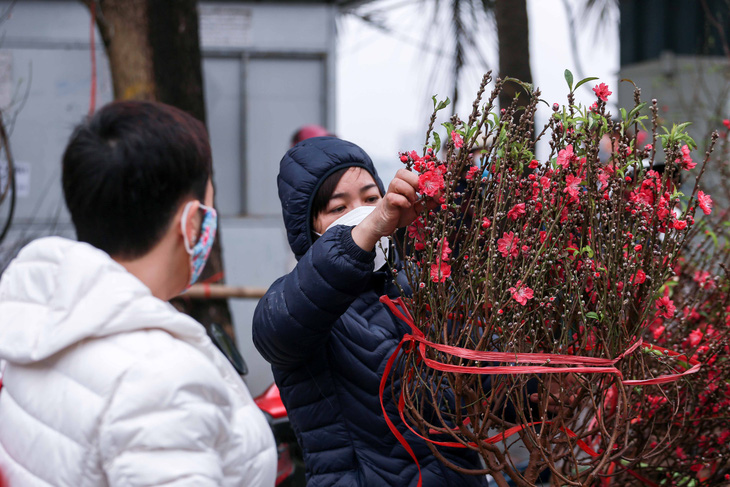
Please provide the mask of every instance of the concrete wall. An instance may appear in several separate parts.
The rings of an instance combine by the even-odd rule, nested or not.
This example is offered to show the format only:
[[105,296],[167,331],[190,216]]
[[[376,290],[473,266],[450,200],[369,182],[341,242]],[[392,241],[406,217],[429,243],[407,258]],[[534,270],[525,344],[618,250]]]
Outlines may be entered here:
[[[726,130],[721,122],[730,116],[730,66],[725,58],[721,57],[676,55],[670,52],[664,52],[658,59],[622,66],[619,78],[632,80],[641,90],[641,99],[649,104],[654,97],[658,101],[659,115],[663,124],[670,128],[672,123],[693,122],[687,129],[698,145],[698,150],[693,153],[693,159],[699,163],[703,158],[713,130],[718,130],[722,135]],[[724,192],[720,190],[717,168],[709,164],[706,173],[703,177],[702,189],[717,198],[722,206],[727,207],[730,202],[726,201],[722,204]],[[623,81],[619,86],[619,106],[628,108],[633,107],[633,84]],[[690,194],[694,185],[694,173],[689,177],[685,176],[682,189],[685,194]],[[646,126],[650,128],[650,121]]]
[[[233,285],[268,286],[295,264],[286,240],[276,188],[277,165],[297,127],[315,122],[334,130],[334,99],[335,7],[326,4],[286,3],[201,2],[201,37],[209,131],[211,136],[226,278]],[[60,184],[60,159],[71,130],[88,113],[91,73],[88,11],[78,1],[24,0],[15,4],[10,18],[0,26],[0,107],[19,111],[12,129],[11,142],[15,157],[28,178],[19,196],[14,228],[4,247],[44,235],[57,234],[73,237],[73,230],[63,203]],[[273,381],[268,364],[260,357],[251,343],[251,320],[256,303],[251,300],[230,301],[239,347],[251,370],[247,380],[253,394],[257,394]],[[96,44],[98,70],[97,107],[112,99],[111,77],[98,32]],[[0,2],[0,10],[6,9],[11,2]]]

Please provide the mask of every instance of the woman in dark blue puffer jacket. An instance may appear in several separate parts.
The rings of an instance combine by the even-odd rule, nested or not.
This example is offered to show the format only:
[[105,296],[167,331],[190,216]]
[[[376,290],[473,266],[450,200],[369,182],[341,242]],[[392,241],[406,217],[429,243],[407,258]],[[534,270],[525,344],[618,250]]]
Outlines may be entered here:
[[[304,455],[309,486],[415,486],[419,476],[416,464],[390,431],[383,417],[379,397],[379,385],[386,363],[408,327],[397,319],[378,300],[382,294],[397,297],[399,293],[386,267],[374,271],[375,245],[380,238],[411,222],[422,208],[416,201],[417,175],[405,170],[400,170],[386,192],[367,154],[354,144],[332,137],[319,137],[303,141],[288,151],[281,162],[278,186],[289,243],[299,262],[294,270],[274,283],[256,308],[253,327],[254,342],[258,350],[272,365],[274,376]],[[401,421],[387,386],[384,401],[388,414],[413,449],[420,465],[424,486],[486,486],[485,476],[462,475],[445,466],[433,456],[425,442],[408,431]],[[470,469],[481,468],[476,453],[464,449],[442,448],[442,452],[451,463]],[[357,226],[330,225],[342,216],[361,206],[375,206],[374,210]]]

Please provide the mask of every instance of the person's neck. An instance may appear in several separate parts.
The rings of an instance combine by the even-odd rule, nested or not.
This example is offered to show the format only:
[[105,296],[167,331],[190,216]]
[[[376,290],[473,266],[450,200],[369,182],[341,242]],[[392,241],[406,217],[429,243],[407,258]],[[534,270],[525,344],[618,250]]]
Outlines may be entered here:
[[113,259],[121,265],[150,289],[152,295],[162,300],[167,301],[178,295],[181,291],[179,283],[180,280],[174,271],[176,268],[173,261],[174,252],[170,251],[164,244],[160,244],[143,256],[135,259],[127,260],[116,258]]

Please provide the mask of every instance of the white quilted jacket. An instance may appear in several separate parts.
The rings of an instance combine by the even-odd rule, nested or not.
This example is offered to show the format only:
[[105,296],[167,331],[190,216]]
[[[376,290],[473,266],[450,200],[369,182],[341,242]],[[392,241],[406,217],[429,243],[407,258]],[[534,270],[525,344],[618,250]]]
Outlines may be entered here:
[[221,353],[214,347],[200,324],[153,296],[147,287],[103,252],[83,243],[52,237],[38,240],[25,247],[0,279],[0,359],[6,361],[0,398],[0,468],[12,487],[57,486],[274,486],[276,454],[270,429],[239,376]]

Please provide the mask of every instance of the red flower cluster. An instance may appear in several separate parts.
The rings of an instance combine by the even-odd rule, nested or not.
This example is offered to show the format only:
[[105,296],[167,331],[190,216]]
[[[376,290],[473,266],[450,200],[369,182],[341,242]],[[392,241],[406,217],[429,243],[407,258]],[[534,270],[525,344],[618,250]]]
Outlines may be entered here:
[[701,210],[707,215],[711,214],[712,210],[713,203],[711,197],[700,190],[697,195],[698,204]]
[[696,163],[692,160],[689,147],[686,145],[682,145],[681,150],[682,156],[681,161],[677,160],[680,164],[683,169],[688,171],[696,167]]
[[518,281],[514,287],[510,287],[508,290],[511,294],[513,299],[523,306],[527,304],[527,300],[534,298],[534,293],[532,289],[526,286],[522,286],[522,281]]
[[613,93],[608,89],[608,87],[605,83],[601,83],[592,88],[597,97],[604,102],[607,102],[607,98]]
[[573,150],[573,145],[571,144],[566,147],[566,148],[559,151],[557,158],[557,164],[561,166],[562,168],[567,170],[571,164],[576,161],[576,157]]
[[515,258],[519,255],[520,249],[518,245],[520,240],[519,238],[514,235],[514,232],[504,233],[504,235],[497,242],[499,251],[505,258],[509,256]]
[[[445,125],[450,142],[443,151],[448,160],[439,162],[428,149],[422,158],[408,152],[405,158],[418,173],[420,194],[435,201],[408,230],[403,269],[413,293],[410,310],[429,341],[443,345],[515,353],[571,354],[585,358],[616,359],[628,350],[633,350],[614,363],[621,376],[587,372],[581,382],[585,398],[615,396],[611,406],[601,410],[602,401],[583,401],[581,412],[601,425],[577,432],[580,438],[591,438],[587,431],[606,431],[619,424],[627,427],[595,440],[595,449],[602,458],[620,445],[634,444],[626,429],[657,418],[671,424],[673,400],[658,387],[621,388],[619,380],[640,379],[650,369],[655,376],[678,373],[680,360],[649,353],[649,346],[631,348],[639,341],[673,343],[672,353],[699,357],[712,336],[707,327],[697,326],[677,339],[672,324],[695,318],[667,283],[695,223],[695,208],[709,215],[713,200],[703,192],[692,192],[686,206],[670,177],[679,170],[696,167],[689,146],[669,141],[656,133],[633,139],[627,126],[616,139],[608,162],[597,159],[601,138],[610,133],[605,102],[612,93],[603,82],[593,88],[599,100],[593,108],[572,106],[552,111],[548,129],[551,154],[542,164],[535,158],[534,121],[528,120],[538,103],[532,100],[520,123],[510,116],[472,114],[467,122],[453,116]],[[474,142],[473,137],[490,141],[478,165],[467,151],[456,150]],[[485,421],[495,398],[483,396],[475,404],[473,421]],[[670,168],[661,175],[645,168],[644,160],[657,157],[667,160]],[[715,277],[698,273],[693,285],[707,293],[719,282]],[[644,402],[637,401],[636,409],[615,406],[644,392],[651,396]],[[544,451],[540,445],[532,445],[549,464],[551,452],[563,448],[553,441]],[[463,374],[464,390],[480,390],[472,374]],[[506,390],[528,380],[529,373],[509,377]],[[552,437],[565,435],[555,427],[545,424],[540,433]],[[435,373],[453,383],[447,370]],[[464,418],[452,417],[444,419],[456,424]],[[643,142],[657,140],[656,149]],[[689,461],[697,458],[685,447]],[[649,438],[666,446],[664,438]],[[434,150],[440,145],[434,136]]]
[[433,197],[437,196],[444,188],[444,181],[442,173],[437,170],[429,170],[419,176],[418,183],[420,193],[426,196]]
[[440,255],[436,263],[431,264],[430,278],[435,282],[445,282],[446,279],[451,276],[451,267],[448,262],[452,252],[446,239],[442,239],[439,247]]

